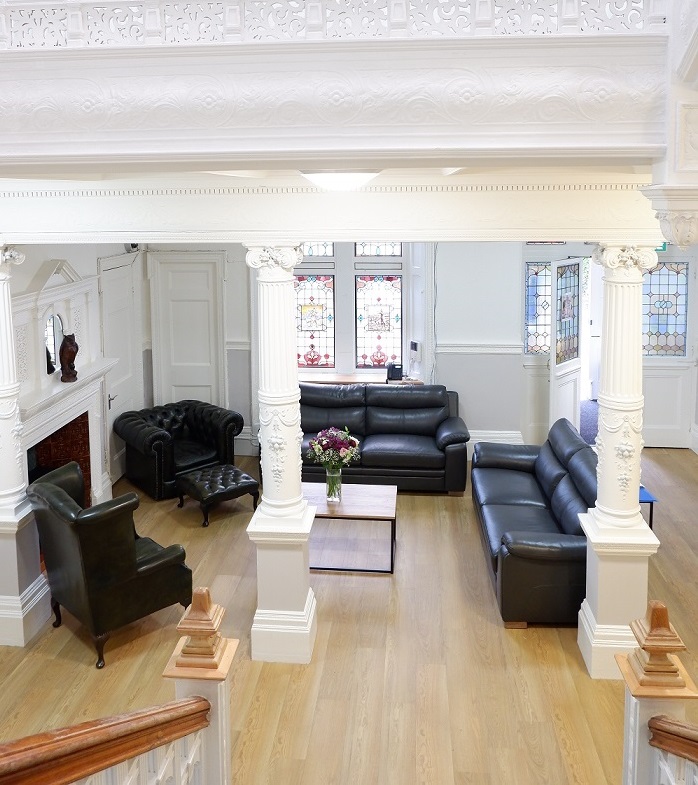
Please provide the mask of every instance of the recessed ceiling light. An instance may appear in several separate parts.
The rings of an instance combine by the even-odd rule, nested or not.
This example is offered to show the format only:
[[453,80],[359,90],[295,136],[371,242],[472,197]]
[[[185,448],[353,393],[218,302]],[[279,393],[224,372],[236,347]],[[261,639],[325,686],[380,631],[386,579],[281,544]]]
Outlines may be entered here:
[[338,191],[343,191],[354,190],[360,188],[377,176],[380,172],[373,171],[369,172],[301,172],[302,176],[306,178],[316,186],[325,190]]

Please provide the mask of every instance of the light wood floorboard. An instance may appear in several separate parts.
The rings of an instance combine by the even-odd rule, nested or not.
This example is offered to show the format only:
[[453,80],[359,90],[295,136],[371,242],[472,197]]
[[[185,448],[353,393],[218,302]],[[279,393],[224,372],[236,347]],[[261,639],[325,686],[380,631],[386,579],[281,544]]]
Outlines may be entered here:
[[[318,633],[312,663],[306,667],[251,662],[249,634],[256,603],[256,555],[245,531],[252,513],[251,496],[225,503],[212,510],[210,527],[203,529],[198,505],[189,500],[180,511],[176,499],[155,503],[142,493],[136,520],[139,532],[164,544],[183,543],[196,586],[210,586],[214,600],[226,607],[222,634],[241,639],[231,678],[232,758],[234,781],[240,785],[474,785],[616,785],[621,782],[623,730],[623,682],[590,680],[576,644],[576,627],[533,626],[523,630],[505,630],[500,620],[469,493],[463,497],[402,493],[398,495],[398,539],[395,575],[312,572],[311,581],[318,603]],[[47,626],[27,648],[0,647],[0,739],[4,741],[52,728],[173,700],[173,684],[160,676],[178,639],[179,606],[173,606],[114,633],[105,650],[106,668],[95,670],[96,656],[88,635],[66,611],[62,628]],[[698,521],[698,456],[687,450],[648,449],[643,452],[643,481],[658,498],[653,523],[662,545],[650,564],[650,597],[667,602],[672,621],[690,650],[681,657],[693,677],[698,679]],[[312,546],[321,558],[357,557],[384,567],[390,524],[323,523]],[[255,474],[256,461],[241,458],[241,467]],[[123,479],[115,485],[115,496],[132,488]],[[698,723],[698,706],[688,713]]]

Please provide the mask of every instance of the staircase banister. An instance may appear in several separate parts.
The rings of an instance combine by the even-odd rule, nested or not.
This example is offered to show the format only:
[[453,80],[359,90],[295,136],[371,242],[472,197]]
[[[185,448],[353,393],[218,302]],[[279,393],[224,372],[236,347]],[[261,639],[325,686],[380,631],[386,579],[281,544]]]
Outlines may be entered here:
[[649,742],[650,745],[698,764],[698,725],[674,719],[666,715],[659,715],[651,718],[648,723],[651,734]]
[[37,734],[0,745],[0,785],[67,785],[104,769],[135,757],[170,742],[207,727],[211,705],[204,697],[190,697],[162,705]]

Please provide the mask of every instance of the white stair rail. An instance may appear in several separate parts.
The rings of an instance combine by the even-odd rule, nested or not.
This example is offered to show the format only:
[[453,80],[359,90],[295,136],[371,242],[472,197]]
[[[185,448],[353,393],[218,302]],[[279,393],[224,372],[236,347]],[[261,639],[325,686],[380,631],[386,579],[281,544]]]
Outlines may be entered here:
[[640,646],[628,655],[616,655],[616,660],[626,684],[625,699],[624,754],[623,785],[698,785],[698,728],[685,723],[687,702],[698,698],[698,690],[675,653],[686,648],[670,622],[666,606],[662,602],[650,601],[645,618],[634,621],[630,625]]

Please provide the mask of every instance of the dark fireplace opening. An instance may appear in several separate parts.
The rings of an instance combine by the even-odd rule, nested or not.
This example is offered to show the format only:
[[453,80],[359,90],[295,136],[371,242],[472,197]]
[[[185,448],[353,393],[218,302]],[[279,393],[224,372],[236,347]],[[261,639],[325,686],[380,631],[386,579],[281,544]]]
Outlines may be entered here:
[[52,470],[75,460],[80,466],[85,480],[85,496],[83,507],[89,507],[91,503],[91,478],[88,412],[85,412],[32,447],[27,451],[28,473],[28,479],[30,483]]

